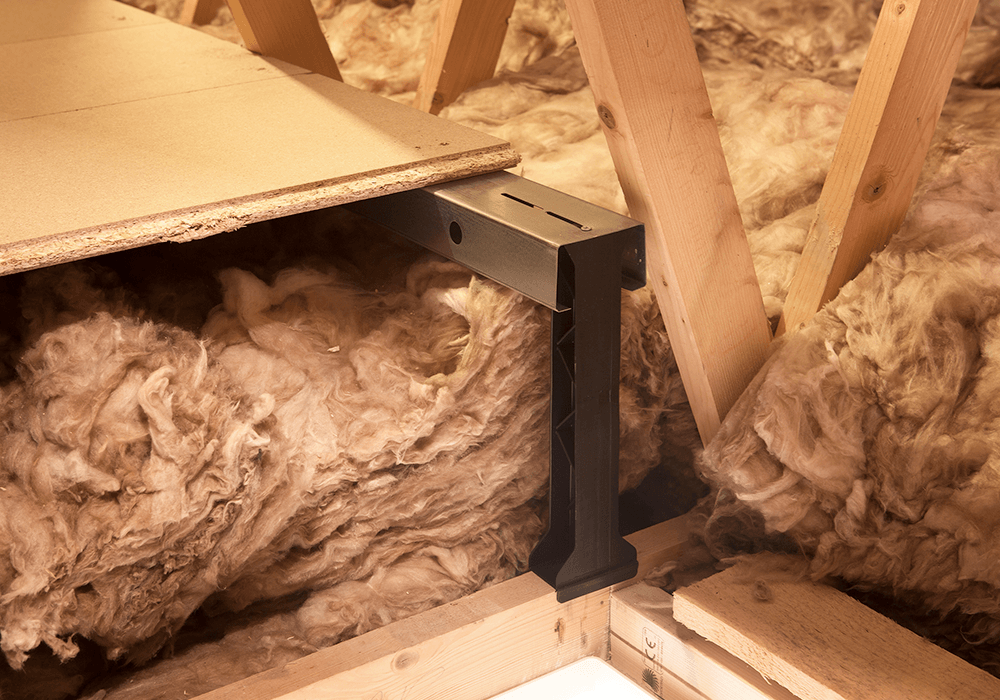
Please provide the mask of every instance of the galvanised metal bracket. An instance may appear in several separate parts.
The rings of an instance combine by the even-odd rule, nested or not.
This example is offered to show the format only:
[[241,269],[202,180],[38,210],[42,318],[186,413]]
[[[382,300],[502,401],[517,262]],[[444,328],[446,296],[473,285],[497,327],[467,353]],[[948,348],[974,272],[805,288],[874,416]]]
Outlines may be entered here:
[[552,310],[551,376],[551,466],[549,530],[530,556],[531,569],[556,589],[560,603],[634,576],[637,570],[636,551],[618,532],[619,369],[620,365],[620,288],[637,289],[645,285],[644,230],[641,223],[503,171],[352,203],[343,206],[481,274],[518,291]]

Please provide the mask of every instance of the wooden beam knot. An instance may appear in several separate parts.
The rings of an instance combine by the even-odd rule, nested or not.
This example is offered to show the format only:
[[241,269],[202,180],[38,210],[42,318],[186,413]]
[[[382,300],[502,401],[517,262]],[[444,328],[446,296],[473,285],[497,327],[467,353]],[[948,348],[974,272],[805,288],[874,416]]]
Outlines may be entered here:
[[598,106],[598,113],[602,122],[608,129],[613,130],[616,128],[617,124],[614,115],[607,105],[602,104]]

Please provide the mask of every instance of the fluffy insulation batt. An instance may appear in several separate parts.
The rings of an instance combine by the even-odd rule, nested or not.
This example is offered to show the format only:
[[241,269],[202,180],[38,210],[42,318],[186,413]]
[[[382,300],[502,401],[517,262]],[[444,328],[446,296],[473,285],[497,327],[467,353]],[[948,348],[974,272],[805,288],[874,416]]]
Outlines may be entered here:
[[[339,213],[329,211],[166,249],[161,246],[20,275],[5,282],[24,323],[9,326],[25,346],[15,377],[0,388],[0,638],[10,665],[34,670],[47,647],[63,660],[76,656],[80,643],[118,661],[144,662],[169,642],[174,657],[150,670],[159,698],[197,694],[491,584],[525,568],[528,555],[544,528],[548,474],[549,312],[518,294],[405,244],[384,240]],[[621,488],[633,487],[668,452],[681,424],[694,433],[669,349],[650,294],[624,294]],[[3,697],[19,697],[16,674],[0,680]],[[132,675],[120,692],[133,698],[144,677]],[[32,697],[63,697],[64,679]],[[200,629],[177,634],[193,614]],[[277,606],[275,615],[263,615],[259,605]],[[110,678],[100,692],[117,692]],[[246,267],[224,267],[239,258]]]
[[[103,314],[44,333],[23,357],[20,380],[3,387],[0,490],[0,614],[3,650],[15,667],[42,641],[63,657],[76,652],[70,637],[76,633],[100,644],[111,657],[147,658],[213,593],[215,604],[239,609],[254,601],[357,579],[375,585],[391,578],[385,567],[424,558],[432,571],[441,566],[469,590],[522,565],[542,525],[535,500],[544,493],[546,404],[545,316],[536,306],[449,263],[429,262],[410,268],[404,289],[389,295],[364,294],[328,272],[303,269],[283,271],[270,286],[246,271],[223,270],[224,304],[208,319],[202,340],[177,328]],[[362,630],[393,615],[376,605],[328,634]],[[491,550],[475,558],[448,549],[459,545]]]
[[[904,226],[884,251],[801,331],[784,339],[727,418],[717,438],[704,451],[702,469],[711,481],[763,516],[768,531],[785,533],[811,556],[814,576],[838,576],[857,590],[872,590],[906,600],[916,613],[957,614],[962,636],[968,645],[1000,642],[1000,412],[1000,152],[972,149],[930,184]],[[730,517],[733,507],[719,509],[717,517]]]

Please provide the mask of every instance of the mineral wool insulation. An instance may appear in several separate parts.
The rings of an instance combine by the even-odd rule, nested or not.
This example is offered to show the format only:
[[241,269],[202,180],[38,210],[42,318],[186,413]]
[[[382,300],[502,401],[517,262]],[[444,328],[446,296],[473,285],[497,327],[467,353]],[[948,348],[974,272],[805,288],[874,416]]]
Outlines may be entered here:
[[[36,697],[190,697],[510,575],[520,567],[544,524],[545,314],[518,296],[442,261],[388,249],[389,266],[370,266],[356,250],[319,260],[282,253],[206,269],[202,262],[148,259],[132,279],[114,267],[67,266],[25,277],[18,321],[8,347],[17,347],[18,374],[1,388],[4,537],[0,538],[0,644],[11,664],[39,668]],[[973,636],[993,640],[993,463],[991,354],[998,226],[992,211],[998,180],[1000,4],[983,1],[920,183],[919,203],[901,235],[803,334],[782,343],[700,463],[722,502],[734,495],[811,554],[816,575],[835,574],[942,611],[957,607],[989,615]],[[686,4],[769,316],[778,317],[877,16],[869,0],[757,0],[748,4],[703,0]],[[469,91],[442,115],[506,138],[526,157],[515,172],[621,212],[625,208],[561,1],[517,2],[497,78]],[[632,485],[673,446],[695,447],[695,435],[654,302],[646,291],[623,297],[623,480]],[[435,1],[316,3],[346,81],[404,102],[412,98],[437,9]],[[205,628],[241,609],[248,611],[210,640],[171,636],[190,615]],[[144,660],[159,650],[158,660],[126,677],[96,678],[108,658]],[[0,672],[3,696],[26,696],[24,676]],[[207,32],[237,38],[224,10]],[[70,662],[47,669],[45,646]],[[156,10],[175,17],[180,3],[163,3]],[[218,292],[221,304],[203,307]]]
[[[522,571],[545,525],[548,472],[548,311],[520,295],[412,247],[318,214],[276,224],[276,232],[224,235],[182,246],[156,247],[29,273],[7,283],[20,289],[21,332],[27,346],[0,396],[0,453],[3,459],[0,517],[2,648],[11,667],[26,666],[47,647],[66,660],[97,647],[106,659],[142,664],[164,648],[193,613],[242,625],[255,614],[227,616],[264,602],[288,614],[263,623],[282,631],[255,635],[256,655],[243,642],[230,659],[239,668],[230,674],[219,660],[205,678],[170,684],[169,691],[197,693],[460,596]],[[625,335],[628,388],[624,393],[622,487],[634,486],[660,459],[659,422],[684,395],[669,386],[667,344],[661,332]],[[644,327],[655,314],[649,294],[628,295],[622,307],[631,327]],[[218,285],[221,303],[207,311],[204,285]],[[313,219],[321,219],[316,236],[302,235]],[[23,678],[11,672],[5,698]],[[28,673],[44,685],[52,678]]]
[[[768,530],[786,534],[810,555],[814,576],[838,576],[857,589],[898,595],[913,608],[910,614],[953,614],[957,627],[944,642],[984,646],[973,655],[994,671],[1000,667],[995,645],[1000,639],[1000,442],[1000,152],[971,149],[932,181],[891,243],[801,331],[783,339],[727,418],[718,436],[703,453],[702,467],[708,479],[762,515]],[[733,516],[733,507],[720,508],[714,517]]]

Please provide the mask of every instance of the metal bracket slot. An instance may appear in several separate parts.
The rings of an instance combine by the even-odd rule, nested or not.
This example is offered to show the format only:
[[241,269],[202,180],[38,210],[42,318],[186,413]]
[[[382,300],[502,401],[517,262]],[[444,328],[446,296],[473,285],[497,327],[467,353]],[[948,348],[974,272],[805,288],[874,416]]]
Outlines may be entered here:
[[620,288],[637,289],[645,284],[644,229],[638,222],[504,171],[352,203],[344,206],[552,309],[551,364],[552,369],[550,527],[530,557],[531,569],[555,588],[560,603],[634,576],[637,570],[636,551],[618,533],[618,484],[620,325]]

